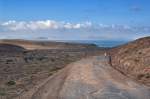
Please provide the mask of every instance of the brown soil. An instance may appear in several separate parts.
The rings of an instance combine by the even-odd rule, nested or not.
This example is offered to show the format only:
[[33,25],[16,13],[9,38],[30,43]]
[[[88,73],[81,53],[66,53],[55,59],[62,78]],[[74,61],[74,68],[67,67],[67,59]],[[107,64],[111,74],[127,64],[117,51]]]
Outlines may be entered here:
[[[129,99],[149,99],[150,91],[149,87],[150,85],[150,37],[146,37],[129,43],[121,46],[116,47],[111,49],[99,48],[92,44],[83,44],[52,42],[46,42],[18,40],[0,40],[0,45],[0,97],[7,99],[68,99]],[[107,56],[103,57],[104,53],[105,52],[109,53],[111,57]],[[91,58],[85,58],[89,56]]]
[[150,37],[144,37],[146,38],[142,38],[121,46],[116,47],[110,50],[110,53],[112,57],[112,66],[127,76],[132,78],[150,87]]
[[[64,67],[68,64],[75,61],[80,60],[81,58],[99,54],[103,53],[103,49],[97,47],[92,45],[76,44],[61,43],[57,43],[55,49],[51,48],[51,44],[50,42],[45,45],[43,45],[44,42],[39,42],[33,45],[39,46],[42,43],[42,47],[41,45],[39,49],[37,47],[31,50],[28,50],[28,46],[19,46],[23,44],[21,43],[27,44],[24,42],[27,42],[28,45],[32,46],[31,41],[25,41],[21,42],[11,40],[10,44],[8,44],[8,41],[4,43],[5,40],[2,41],[4,42],[0,44],[0,97],[3,97],[7,99],[11,99],[21,94],[22,93],[32,89],[32,88],[40,83],[50,76],[52,75],[60,69]],[[54,42],[52,42],[53,48],[54,46]],[[45,46],[47,47],[45,50]]]
[[149,89],[144,86],[137,83],[126,77],[117,71],[108,64],[108,60],[110,60],[106,57],[101,55],[102,56],[97,56],[85,59],[83,59],[77,62],[71,64],[61,70],[57,73],[50,77],[40,85],[26,93],[20,96],[21,98],[22,99],[149,99],[150,95],[150,93]]

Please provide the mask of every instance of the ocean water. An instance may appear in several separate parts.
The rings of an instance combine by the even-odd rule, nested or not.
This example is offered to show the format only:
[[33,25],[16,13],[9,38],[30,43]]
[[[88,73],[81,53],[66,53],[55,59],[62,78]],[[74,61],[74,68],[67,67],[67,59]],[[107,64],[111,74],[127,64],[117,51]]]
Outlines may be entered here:
[[62,41],[65,42],[77,43],[88,44],[95,44],[100,47],[113,47],[121,45],[126,43],[130,41],[109,41],[105,40],[107,41],[97,40],[69,40],[67,41]]

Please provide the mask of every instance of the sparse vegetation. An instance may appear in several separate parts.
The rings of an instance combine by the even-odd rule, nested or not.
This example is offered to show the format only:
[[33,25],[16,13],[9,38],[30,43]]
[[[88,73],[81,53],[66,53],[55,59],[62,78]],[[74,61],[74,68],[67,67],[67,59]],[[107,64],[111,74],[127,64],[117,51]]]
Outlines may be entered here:
[[0,96],[6,96],[7,95],[6,92],[5,88],[0,88]]
[[150,73],[146,73],[148,74],[145,74],[145,78],[149,79],[150,77]]
[[53,58],[51,58],[51,61],[54,62],[56,60]]
[[124,74],[125,74],[131,77],[132,78],[133,78],[141,83],[146,85],[149,86],[150,86],[150,73],[149,75],[150,71],[149,72],[150,64],[150,37],[147,37],[139,39],[127,44],[120,46],[119,46],[115,48],[110,50],[110,51],[112,58],[112,65],[115,69],[116,68]]
[[[62,45],[62,48],[64,45],[64,49],[59,49],[61,48],[55,49],[46,49],[26,50],[20,51],[13,49],[14,50],[13,52],[9,51],[0,51],[0,78],[3,80],[0,80],[1,85],[8,87],[7,90],[7,96],[11,97],[11,92],[13,92],[14,96],[18,94],[17,91],[24,91],[31,88],[48,77],[52,75],[65,66],[70,63],[81,59],[83,57],[88,56],[97,55],[103,51],[101,50],[95,46],[93,52],[93,46],[91,47],[87,47],[92,45],[86,45],[74,44],[76,45],[68,44],[66,46],[64,42]],[[55,44],[51,46],[54,46],[61,45],[61,43],[60,43]],[[11,49],[12,46],[7,46],[7,48]],[[1,92],[2,96],[4,93],[2,90]],[[46,45],[50,43],[45,43],[47,44],[42,46],[48,46]],[[2,46],[3,48],[4,46],[4,45]],[[70,47],[65,47],[68,46]],[[1,45],[0,48],[1,49]]]
[[16,82],[12,80],[11,80],[6,83],[8,86],[12,86],[16,84]]

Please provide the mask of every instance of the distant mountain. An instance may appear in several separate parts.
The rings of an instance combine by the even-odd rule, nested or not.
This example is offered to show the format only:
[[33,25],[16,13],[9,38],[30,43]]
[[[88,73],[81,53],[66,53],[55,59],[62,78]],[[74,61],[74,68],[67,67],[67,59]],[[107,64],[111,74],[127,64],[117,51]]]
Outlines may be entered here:
[[21,52],[25,50],[24,48],[16,45],[10,44],[0,44],[0,52]]
[[130,41],[126,40],[127,41],[124,40],[64,40],[60,42],[70,42],[84,44],[94,44],[100,47],[112,47],[121,45],[126,43]]
[[4,40],[0,40],[0,44],[11,44],[23,47],[30,50],[39,49],[83,49],[92,48],[96,48],[98,47],[94,44],[84,44],[72,42],[73,43],[69,42],[65,42],[53,41],[40,41],[30,40],[14,39],[2,39]]
[[124,74],[144,84],[148,86],[150,86],[150,37],[143,37],[145,38],[138,39],[132,42],[127,43],[127,44],[116,47],[112,49],[111,49],[110,53],[112,57],[112,66]]

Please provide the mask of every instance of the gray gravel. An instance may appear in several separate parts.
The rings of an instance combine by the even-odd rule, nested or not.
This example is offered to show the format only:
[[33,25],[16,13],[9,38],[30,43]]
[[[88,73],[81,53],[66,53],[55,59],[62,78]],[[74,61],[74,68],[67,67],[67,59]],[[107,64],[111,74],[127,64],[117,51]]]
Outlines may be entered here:
[[51,77],[35,90],[34,91],[32,95],[29,99],[150,99],[150,91],[147,86],[141,85],[130,79],[126,77],[119,72],[112,68],[108,63],[108,57],[102,56],[96,56],[89,58],[80,60],[80,61],[73,63],[69,65],[55,74]]

